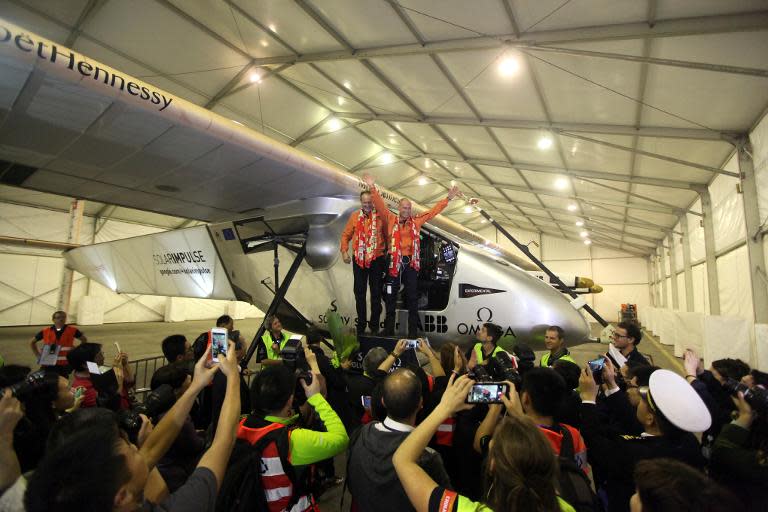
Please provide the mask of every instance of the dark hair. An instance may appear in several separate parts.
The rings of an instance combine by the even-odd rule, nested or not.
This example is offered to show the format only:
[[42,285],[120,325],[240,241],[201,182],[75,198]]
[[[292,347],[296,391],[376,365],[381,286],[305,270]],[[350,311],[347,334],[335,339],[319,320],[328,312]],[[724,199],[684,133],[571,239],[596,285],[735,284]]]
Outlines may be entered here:
[[486,477],[486,504],[494,511],[517,511],[560,512],[555,485],[558,473],[557,461],[553,454],[551,445],[538,428],[529,418],[511,415],[504,418],[496,428],[489,453],[489,460],[494,461],[494,469]]
[[617,327],[625,329],[628,337],[633,338],[634,342],[634,347],[640,344],[642,337],[642,332],[636,323],[627,321],[617,323]]
[[553,371],[549,368],[533,368],[526,372],[523,377],[520,394],[527,393],[531,401],[531,405],[536,413],[542,416],[554,416],[559,409],[560,405],[568,390],[565,382],[558,372]]
[[499,325],[492,323],[484,323],[483,326],[491,337],[494,344],[496,344],[503,334],[503,330]]
[[186,337],[180,334],[176,334],[166,337],[162,342],[162,351],[166,359],[169,363],[173,363],[177,360],[179,356],[184,356],[186,351],[185,347],[186,341]]
[[369,190],[362,190],[359,195],[359,196],[361,200],[363,196],[367,194],[370,195],[371,195],[371,191]]
[[559,326],[555,325],[551,325],[545,330],[548,331],[553,331],[557,332],[558,336],[559,339],[563,339],[565,334],[565,331]]
[[152,391],[165,384],[169,385],[175,390],[180,388],[185,382],[189,374],[188,369],[188,365],[173,363],[162,367],[156,370],[152,376],[150,387]]
[[266,331],[271,331],[272,325],[275,319],[279,319],[278,315],[272,314],[274,315],[269,315],[265,317],[264,323]]
[[66,318],[67,314],[65,311],[59,310],[57,311],[55,311],[52,315],[52,319],[55,319],[56,316],[60,314],[63,314]]
[[113,427],[117,430],[117,418],[115,413],[108,409],[97,407],[90,407],[88,408],[78,409],[69,414],[65,415],[54,424],[48,436],[46,444],[46,452],[51,452],[66,442],[73,435],[85,429],[92,427],[105,428]]
[[558,359],[553,363],[551,368],[563,378],[568,389],[575,389],[579,387],[579,380],[581,373],[580,367],[576,364],[570,361],[562,359]]
[[193,357],[196,362],[204,355],[206,350],[208,346],[208,332],[204,332],[199,335],[195,340],[192,345],[193,353]]
[[398,369],[386,377],[383,382],[382,389],[382,396],[388,415],[393,419],[399,421],[405,420],[418,411],[422,396],[422,386],[418,378],[414,372],[408,369]]
[[637,386],[648,386],[651,374],[660,368],[656,366],[652,366],[644,364],[640,364],[637,366],[629,369],[628,375],[629,379],[635,378]]
[[86,510],[93,511],[111,511],[114,506],[114,499],[121,486],[128,482],[131,477],[125,456],[118,451],[124,442],[116,428],[101,426],[89,427],[69,435],[66,442],[47,454],[29,480],[24,499],[26,512],[41,512],[53,510],[66,511]]
[[82,371],[87,369],[86,362],[94,362],[96,357],[101,350],[102,345],[99,343],[88,343],[83,343],[69,351],[67,358],[69,365],[76,371]]
[[293,394],[297,384],[295,375],[293,371],[284,365],[269,366],[262,370],[254,380],[251,388],[252,402],[254,405],[254,410],[263,413],[270,413],[282,409]]
[[228,324],[233,321],[232,317],[229,315],[224,315],[220,316],[216,321],[216,326],[218,327],[222,327]]
[[446,375],[450,375],[450,373],[454,370],[456,361],[455,360],[455,351],[457,344],[450,342],[441,346],[439,353],[441,365]]
[[306,334],[307,344],[311,345],[319,343],[324,339],[323,333],[317,327],[313,327],[308,330]]
[[750,368],[748,364],[739,359],[726,358],[712,361],[712,367],[726,379],[730,378],[738,381],[739,380],[750,373]]
[[634,479],[644,512],[726,512],[744,509],[733,495],[697,470],[679,461],[666,458],[640,460],[635,467]]
[[763,372],[756,369],[751,369],[750,374],[752,377],[755,385],[763,386],[764,387],[768,387],[768,373]]

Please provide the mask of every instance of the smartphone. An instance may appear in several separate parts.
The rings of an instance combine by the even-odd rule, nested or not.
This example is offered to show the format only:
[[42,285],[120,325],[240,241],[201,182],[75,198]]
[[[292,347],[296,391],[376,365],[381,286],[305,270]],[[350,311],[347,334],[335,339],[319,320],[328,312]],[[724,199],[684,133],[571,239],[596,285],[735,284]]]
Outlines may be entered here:
[[119,342],[114,342],[114,345],[117,352],[117,354],[119,354],[121,353],[121,349],[118,343]]
[[502,403],[501,397],[509,391],[508,383],[487,382],[473,385],[466,399],[466,403],[475,404],[493,404]]
[[364,408],[364,409],[369,410],[371,409],[371,396],[361,396],[361,403]]
[[593,360],[588,361],[589,369],[594,373],[598,373],[602,371],[605,366],[605,357],[601,356]]
[[228,341],[228,330],[224,328],[217,328],[219,327],[211,329],[211,336],[212,344],[211,353],[213,362],[219,362],[219,356],[221,355],[225,357],[227,353]]
[[419,347],[420,343],[419,339],[407,339],[406,342],[406,349],[416,349]]

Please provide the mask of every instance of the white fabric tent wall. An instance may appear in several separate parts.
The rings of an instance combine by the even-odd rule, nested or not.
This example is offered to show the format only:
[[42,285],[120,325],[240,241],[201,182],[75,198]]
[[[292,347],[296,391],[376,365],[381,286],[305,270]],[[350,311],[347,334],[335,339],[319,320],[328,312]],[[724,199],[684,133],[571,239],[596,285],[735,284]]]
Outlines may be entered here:
[[[0,244],[0,326],[46,324],[57,307],[59,289],[65,263],[60,250],[6,244]],[[104,323],[151,321],[161,321],[165,319],[166,297],[117,293],[75,272],[69,311],[72,321],[78,321],[77,314],[80,299],[85,296],[94,297],[102,310]],[[0,202],[0,235],[49,241],[66,242],[70,215],[64,212]],[[80,243],[104,242],[163,231],[161,228],[108,219],[94,236],[95,218],[84,216],[81,228]],[[183,299],[186,319],[204,319],[215,318],[231,310],[230,302],[204,299]],[[235,308],[250,318],[263,314],[256,308],[248,305],[244,308]]]

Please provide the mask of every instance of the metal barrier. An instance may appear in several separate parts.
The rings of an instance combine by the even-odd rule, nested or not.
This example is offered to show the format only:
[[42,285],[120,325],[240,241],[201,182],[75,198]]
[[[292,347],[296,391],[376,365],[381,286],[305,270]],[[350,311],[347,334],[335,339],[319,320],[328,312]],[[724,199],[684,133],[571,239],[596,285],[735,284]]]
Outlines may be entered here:
[[135,378],[134,395],[141,396],[141,402],[143,399],[143,395],[150,391],[150,384],[152,376],[157,369],[168,364],[164,356],[157,356],[130,361],[129,365]]

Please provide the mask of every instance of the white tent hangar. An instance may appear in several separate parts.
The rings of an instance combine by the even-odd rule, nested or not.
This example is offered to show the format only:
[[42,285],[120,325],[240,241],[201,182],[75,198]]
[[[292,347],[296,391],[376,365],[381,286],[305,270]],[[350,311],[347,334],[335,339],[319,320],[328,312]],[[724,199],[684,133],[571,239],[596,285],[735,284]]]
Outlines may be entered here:
[[[768,369],[768,282],[763,240],[768,203],[768,6],[764,1],[676,0],[275,0],[248,2],[241,0],[4,0],[0,5],[2,19],[355,174],[372,173],[380,183],[423,204],[433,204],[454,183],[483,200],[484,207],[555,271],[593,277],[606,291],[587,300],[611,321],[622,303],[637,303],[643,322],[679,351],[693,338],[702,339],[707,360],[729,354]],[[42,116],[62,118],[83,137],[33,166],[37,171],[20,178],[16,159],[0,148],[0,235],[4,236],[0,261],[0,325],[43,324],[55,307],[63,266],[54,246],[22,246],[7,237],[53,242],[88,243],[227,218],[258,207],[263,198],[240,176],[199,173],[191,163],[206,151],[192,136],[165,133],[162,126],[126,126],[124,140],[108,142],[88,135],[100,113],[56,101],[56,84],[31,80],[24,87],[50,87],[27,107]],[[165,299],[139,296],[125,299],[95,284],[82,282],[73,289],[73,305],[83,296],[99,294],[115,306],[104,321],[162,320]],[[180,144],[185,161],[159,158],[129,163],[144,170],[127,178],[118,171],[126,151],[158,142]],[[446,216],[505,246],[506,242],[477,214],[458,205]],[[86,217],[77,239],[72,238],[68,198],[83,198]],[[199,299],[194,315],[213,314],[223,308]],[[0,117],[5,120],[10,104],[1,104]],[[66,162],[66,148],[79,155]],[[104,226],[115,226],[105,239]]]

